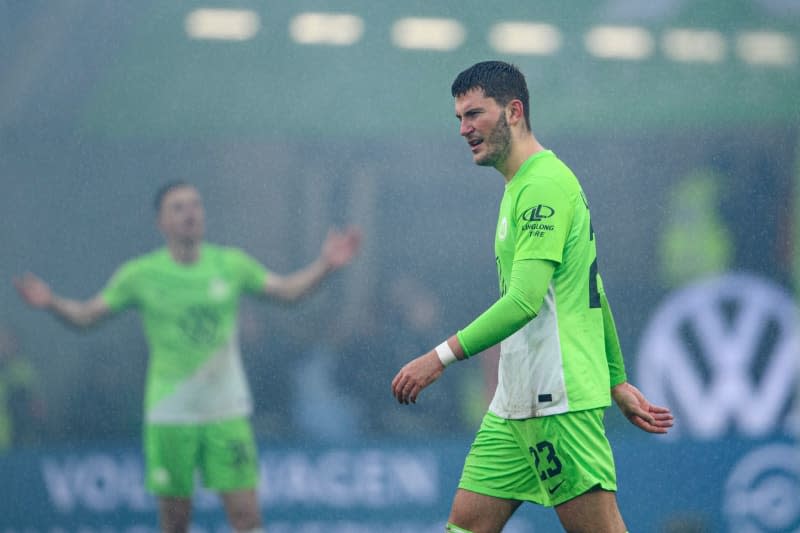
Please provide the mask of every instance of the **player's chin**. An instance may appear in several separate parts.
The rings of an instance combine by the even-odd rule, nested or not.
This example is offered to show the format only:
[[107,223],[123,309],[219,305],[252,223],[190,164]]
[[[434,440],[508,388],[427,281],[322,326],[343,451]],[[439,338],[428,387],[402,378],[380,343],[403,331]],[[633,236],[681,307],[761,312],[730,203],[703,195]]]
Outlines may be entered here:
[[481,166],[491,166],[491,162],[490,159],[486,153],[479,153],[481,152],[473,154],[473,161],[476,165]]

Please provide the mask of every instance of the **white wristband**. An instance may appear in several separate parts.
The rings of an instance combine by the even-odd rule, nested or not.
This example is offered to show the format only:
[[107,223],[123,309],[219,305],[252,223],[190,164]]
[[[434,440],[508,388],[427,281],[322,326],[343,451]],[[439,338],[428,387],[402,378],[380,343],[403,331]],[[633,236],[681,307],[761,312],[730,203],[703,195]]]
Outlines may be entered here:
[[438,357],[442,364],[446,367],[458,360],[446,340],[439,345],[435,349]]

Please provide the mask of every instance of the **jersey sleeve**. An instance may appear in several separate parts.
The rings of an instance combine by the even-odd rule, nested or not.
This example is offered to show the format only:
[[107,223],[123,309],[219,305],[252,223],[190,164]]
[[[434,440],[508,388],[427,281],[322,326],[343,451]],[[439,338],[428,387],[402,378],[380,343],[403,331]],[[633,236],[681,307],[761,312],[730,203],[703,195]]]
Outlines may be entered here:
[[624,361],[614,319],[604,290],[602,286],[602,280],[598,277],[600,284],[600,299],[603,316],[603,323],[606,357],[610,378],[610,386],[613,387],[627,380]]
[[498,343],[514,333],[535,317],[540,308],[554,270],[554,264],[546,261],[515,261],[508,292],[465,328],[456,334],[466,356],[470,357]]
[[563,257],[563,251],[574,213],[574,204],[569,195],[560,185],[546,178],[527,184],[519,194],[514,209],[516,231],[514,261],[534,259],[550,260],[560,265]]
[[137,305],[137,275],[138,269],[135,262],[129,261],[118,268],[106,285],[101,291],[101,297],[113,312]]
[[269,274],[268,270],[258,261],[243,251],[238,249],[232,249],[231,257],[233,262],[233,266],[240,286],[244,292],[258,294],[263,292],[265,282]]

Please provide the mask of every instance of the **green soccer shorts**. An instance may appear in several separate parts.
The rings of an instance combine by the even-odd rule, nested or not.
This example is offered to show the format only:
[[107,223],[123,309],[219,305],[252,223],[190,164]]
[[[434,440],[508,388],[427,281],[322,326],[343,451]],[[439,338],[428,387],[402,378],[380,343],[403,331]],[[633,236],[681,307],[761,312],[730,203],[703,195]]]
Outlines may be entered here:
[[610,491],[616,491],[616,478],[613,457],[603,424],[603,408],[520,420],[503,419],[489,412],[485,415],[465,462],[458,488],[494,497],[532,502],[549,507],[558,505],[576,497],[597,486]]
[[144,430],[144,445],[146,468],[146,488],[156,496],[175,497],[192,497],[195,481],[195,474],[199,472],[205,487],[220,493],[252,489],[258,485],[258,462],[256,445],[250,422],[245,418],[236,418],[212,422],[196,424],[146,424]]

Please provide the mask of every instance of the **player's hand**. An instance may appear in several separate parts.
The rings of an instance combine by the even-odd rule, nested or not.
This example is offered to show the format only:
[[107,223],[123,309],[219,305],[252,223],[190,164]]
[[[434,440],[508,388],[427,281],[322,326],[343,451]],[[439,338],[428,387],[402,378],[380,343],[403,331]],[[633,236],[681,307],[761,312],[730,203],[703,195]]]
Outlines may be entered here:
[[673,424],[673,416],[669,408],[652,405],[636,387],[626,381],[612,388],[612,395],[617,405],[625,417],[634,425],[647,432],[665,434]]
[[328,266],[333,269],[338,269],[348,264],[356,254],[360,248],[361,236],[361,230],[355,227],[350,227],[341,232],[333,229],[329,230],[328,234],[323,244],[321,254],[323,259]]
[[392,381],[392,390],[393,394],[398,401],[403,404],[415,403],[418,396],[423,389],[440,377],[445,368],[434,350],[411,361],[403,367]]
[[21,297],[31,306],[37,308],[46,308],[50,306],[53,298],[51,289],[46,283],[36,276],[30,273],[26,273],[20,278],[14,278],[14,284]]

